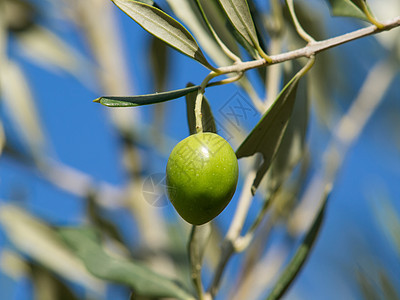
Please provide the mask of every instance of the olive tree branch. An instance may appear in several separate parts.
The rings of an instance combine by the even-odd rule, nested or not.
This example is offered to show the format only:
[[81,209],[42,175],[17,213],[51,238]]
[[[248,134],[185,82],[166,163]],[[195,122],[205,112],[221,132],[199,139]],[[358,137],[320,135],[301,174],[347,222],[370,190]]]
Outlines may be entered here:
[[[222,248],[220,260],[218,264],[211,284],[206,295],[207,299],[214,297],[217,291],[226,265],[233,254],[245,250],[246,247],[242,245],[248,245],[251,240],[252,234],[246,235],[244,240],[242,240],[241,232],[249,210],[253,197],[251,189],[257,170],[257,161],[253,160],[252,170],[247,175],[239,200],[234,216],[227,233],[222,243]],[[304,65],[302,69],[296,73],[295,77],[303,77],[312,67],[315,61],[315,56],[311,56],[306,65]],[[265,213],[267,209],[261,211]]]
[[270,61],[268,62],[264,59],[243,62],[232,65],[218,68],[219,74],[225,74],[235,72],[243,72],[252,69],[267,65],[277,64],[278,63],[303,57],[310,57],[318,53],[331,48],[371,35],[384,31],[387,31],[400,26],[400,15],[392,20],[382,23],[382,27],[378,28],[377,26],[373,25],[345,34],[321,41],[311,42],[309,44],[302,48],[276,55],[269,55]]

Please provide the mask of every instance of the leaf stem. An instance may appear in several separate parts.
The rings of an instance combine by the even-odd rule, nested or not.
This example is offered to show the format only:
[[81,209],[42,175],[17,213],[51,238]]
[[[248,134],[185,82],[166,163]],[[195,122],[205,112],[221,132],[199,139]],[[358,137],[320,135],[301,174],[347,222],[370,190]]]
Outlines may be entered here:
[[225,54],[231,59],[235,62],[241,62],[241,59],[236,55],[225,45],[216,32],[209,21],[199,0],[196,0],[196,2],[204,20],[208,28],[212,34],[216,41],[219,45]]
[[384,28],[384,25],[378,21],[376,19],[372,14],[369,9],[365,1],[360,1],[362,6],[362,10],[366,16],[369,21],[377,27],[377,28],[382,29]]
[[315,39],[308,34],[303,28],[298,20],[294,9],[294,5],[293,0],[286,0],[289,10],[291,16],[297,32],[303,39],[309,43],[315,42]]
[[235,82],[241,79],[242,78],[244,73],[243,72],[239,72],[236,76],[231,76],[233,77],[228,78],[215,82],[208,83],[206,87],[210,87],[215,86],[227,84]]

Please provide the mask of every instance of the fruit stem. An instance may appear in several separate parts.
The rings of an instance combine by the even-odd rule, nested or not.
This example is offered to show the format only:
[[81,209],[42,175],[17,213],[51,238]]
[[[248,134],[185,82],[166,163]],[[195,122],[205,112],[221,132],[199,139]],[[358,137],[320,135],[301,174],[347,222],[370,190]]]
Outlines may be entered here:
[[195,111],[196,129],[196,133],[200,133],[203,132],[202,116],[202,112],[201,110],[203,97],[205,90],[205,88],[211,79],[222,74],[212,71],[205,78],[201,84],[196,97],[195,108],[194,113]]

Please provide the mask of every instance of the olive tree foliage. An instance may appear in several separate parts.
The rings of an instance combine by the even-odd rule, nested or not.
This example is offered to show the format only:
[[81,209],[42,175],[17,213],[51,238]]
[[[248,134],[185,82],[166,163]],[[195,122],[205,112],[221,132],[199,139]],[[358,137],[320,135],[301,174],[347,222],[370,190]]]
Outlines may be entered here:
[[[86,201],[87,213],[82,226],[54,228],[16,203],[2,202],[0,208],[0,225],[12,247],[1,249],[0,269],[15,281],[31,274],[36,299],[105,299],[108,285],[116,282],[131,292],[130,299],[215,299],[220,295],[235,299],[279,299],[287,292],[303,267],[321,230],[330,194],[347,151],[358,137],[383,98],[384,94],[398,73],[400,62],[399,16],[386,20],[378,20],[368,2],[363,0],[330,0],[325,2],[332,15],[352,18],[359,28],[331,38],[323,29],[323,20],[308,1],[198,0],[137,1],[131,0],[49,1],[42,7],[35,2],[20,0],[0,0],[0,83],[1,105],[5,107],[8,117],[0,122],[0,151],[2,158],[18,163],[64,193]],[[168,156],[169,137],[162,130],[162,119],[175,117],[165,112],[170,100],[186,102],[189,134],[208,131],[224,134],[221,127],[227,128],[240,165],[241,174],[235,201],[235,212],[229,217],[230,225],[223,231],[215,220],[201,226],[191,226],[177,217],[171,222],[160,209],[143,200],[143,187],[148,177],[142,146],[155,147],[161,156]],[[16,43],[24,57],[50,71],[61,70],[70,74],[92,90],[94,82],[89,75],[96,75],[99,97],[93,101],[107,107],[111,125],[117,134],[126,178],[123,186],[112,185],[55,160],[47,153],[48,143],[28,81],[28,76],[8,49],[11,43]],[[371,68],[347,111],[339,112],[332,100],[334,90],[340,88],[335,80],[339,66],[332,65],[334,50],[327,50],[368,36],[376,36],[386,53]],[[118,8],[149,33],[154,81],[154,94],[130,95],[131,81],[116,16]],[[223,85],[236,85],[260,117],[248,134],[237,133],[222,120],[214,119],[212,105],[217,99],[205,98],[209,89],[219,89]],[[205,76],[200,81],[168,91],[169,50],[167,46],[190,58],[203,67]],[[57,13],[57,17],[78,27],[93,57],[89,61],[39,20],[43,7]],[[306,138],[311,108],[316,113],[320,126],[329,132],[329,142],[317,170],[310,170],[313,158]],[[130,246],[117,223],[105,217],[105,213],[120,209],[129,213],[129,218],[135,222],[140,239],[137,247]],[[382,273],[379,292],[360,272],[359,287],[364,294],[382,293],[394,299],[398,292],[388,276]],[[388,200],[379,220],[395,242],[400,227],[399,219]],[[282,225],[287,235],[297,242],[278,251],[268,248],[270,232]],[[137,106],[154,105],[155,124],[143,126]],[[12,121],[24,146],[24,150],[17,146],[3,124]],[[241,256],[239,274],[225,272],[234,256]],[[378,7],[396,12],[396,2],[379,1]],[[249,214],[253,201],[259,202],[257,214]],[[221,285],[231,292],[221,292]]]

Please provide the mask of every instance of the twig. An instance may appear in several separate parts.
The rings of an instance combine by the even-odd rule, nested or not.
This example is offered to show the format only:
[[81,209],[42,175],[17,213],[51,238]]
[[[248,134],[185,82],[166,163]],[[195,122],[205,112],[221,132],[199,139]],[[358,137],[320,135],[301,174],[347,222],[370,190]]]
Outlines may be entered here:
[[239,63],[231,66],[222,67],[218,69],[221,74],[225,74],[235,72],[241,72],[267,65],[277,64],[278,63],[303,57],[310,57],[320,52],[339,45],[377,33],[395,28],[400,26],[400,15],[392,20],[382,23],[382,28],[380,29],[373,25],[339,36],[322,41],[312,42],[303,48],[276,55],[269,56],[271,62],[268,62],[263,59],[256,60]]
[[[220,260],[218,264],[211,284],[207,292],[207,295],[212,298],[214,297],[218,289],[222,275],[226,265],[230,258],[235,252],[235,243],[237,238],[239,237],[252,200],[251,188],[256,172],[254,166],[251,172],[249,172],[243,186],[241,194],[239,198],[239,202],[237,208],[229,229],[222,244],[222,248]],[[255,167],[255,161],[254,164]]]

